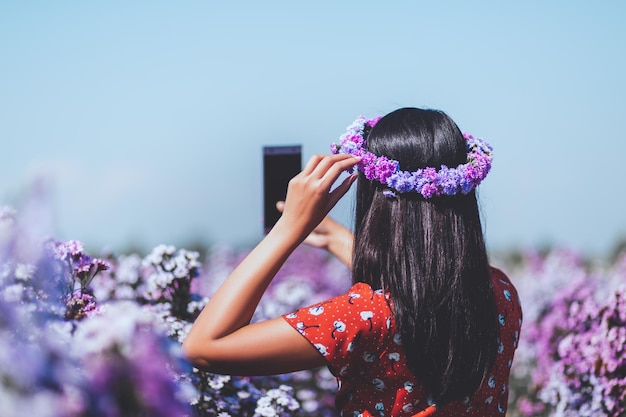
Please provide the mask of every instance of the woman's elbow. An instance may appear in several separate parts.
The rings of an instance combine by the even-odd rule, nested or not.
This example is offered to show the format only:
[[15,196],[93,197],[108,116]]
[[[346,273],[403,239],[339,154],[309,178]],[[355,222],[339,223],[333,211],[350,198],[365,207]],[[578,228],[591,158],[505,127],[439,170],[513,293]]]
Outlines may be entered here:
[[205,369],[209,367],[209,363],[206,358],[203,354],[198,341],[191,337],[187,337],[183,342],[182,347],[182,354],[184,358],[188,361],[195,367],[199,369]]

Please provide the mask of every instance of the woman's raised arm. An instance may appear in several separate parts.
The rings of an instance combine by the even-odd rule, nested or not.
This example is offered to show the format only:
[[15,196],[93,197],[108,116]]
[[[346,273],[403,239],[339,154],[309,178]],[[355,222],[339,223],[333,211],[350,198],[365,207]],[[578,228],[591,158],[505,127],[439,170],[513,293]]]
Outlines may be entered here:
[[312,156],[303,171],[290,181],[283,214],[274,227],[230,275],[214,295],[196,320],[183,344],[183,353],[197,367],[222,373],[254,375],[285,372],[318,366],[324,363],[323,359],[311,345],[280,318],[261,323],[250,325],[250,321],[263,293],[287,258],[292,252],[319,224],[356,179],[356,175],[349,176],[334,189],[332,187],[342,172],[356,164],[360,159],[345,155]]

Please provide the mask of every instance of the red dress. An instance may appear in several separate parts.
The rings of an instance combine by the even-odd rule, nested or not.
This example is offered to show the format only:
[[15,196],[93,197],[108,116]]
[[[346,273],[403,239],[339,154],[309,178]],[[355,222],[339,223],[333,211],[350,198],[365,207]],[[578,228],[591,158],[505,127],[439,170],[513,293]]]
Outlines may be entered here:
[[[432,403],[424,386],[419,383],[407,366],[406,358],[390,305],[389,296],[380,290],[375,291],[366,283],[357,283],[345,294],[283,316],[287,322],[317,348],[327,361],[329,368],[340,384],[335,404],[343,417],[362,416],[411,416],[429,407]],[[501,328],[498,355],[489,377],[472,396],[449,404],[435,412],[432,416],[503,416],[507,408],[509,375],[514,353],[518,343],[522,319],[522,313],[516,289],[502,271],[492,268],[491,274]]]

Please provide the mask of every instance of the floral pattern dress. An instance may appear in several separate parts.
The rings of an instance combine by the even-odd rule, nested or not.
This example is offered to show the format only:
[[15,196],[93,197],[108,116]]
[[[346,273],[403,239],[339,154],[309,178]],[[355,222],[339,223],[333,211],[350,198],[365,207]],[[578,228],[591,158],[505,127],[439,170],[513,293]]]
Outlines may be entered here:
[[[406,358],[392,312],[388,294],[373,289],[365,283],[357,283],[345,294],[282,316],[286,321],[312,344],[327,361],[329,369],[338,380],[339,388],[336,400],[336,406],[343,417],[362,416],[411,416],[429,407],[432,403],[424,386],[420,384],[408,368]],[[518,344],[522,319],[520,302],[515,288],[506,275],[496,268],[491,268],[491,274],[501,328],[497,358],[488,378],[473,395],[462,400],[448,404],[435,412],[433,416],[500,416],[505,414],[507,408],[509,375],[515,350]]]

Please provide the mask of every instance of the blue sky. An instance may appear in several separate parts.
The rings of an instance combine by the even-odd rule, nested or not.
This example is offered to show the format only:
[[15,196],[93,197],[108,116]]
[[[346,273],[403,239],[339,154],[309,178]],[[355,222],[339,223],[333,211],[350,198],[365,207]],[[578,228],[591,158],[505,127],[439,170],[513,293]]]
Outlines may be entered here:
[[[626,2],[540,1],[517,2],[476,1],[304,2],[273,1],[191,2],[142,1],[127,2],[31,1],[0,2],[0,202],[18,205],[36,177],[47,182],[58,237],[82,240],[89,248],[108,246],[121,251],[130,244],[148,248],[160,243],[184,244],[193,241],[250,246],[261,237],[261,146],[268,144],[303,144],[304,159],[315,153],[325,153],[356,115],[377,116],[405,106],[440,108],[448,113],[463,129],[488,140],[495,148],[494,168],[479,190],[488,245],[493,250],[549,245],[572,247],[591,253],[605,254],[626,232],[623,162],[626,152],[622,126],[626,113],[626,25]],[[350,223],[352,204],[350,195],[332,212],[341,222]]]

